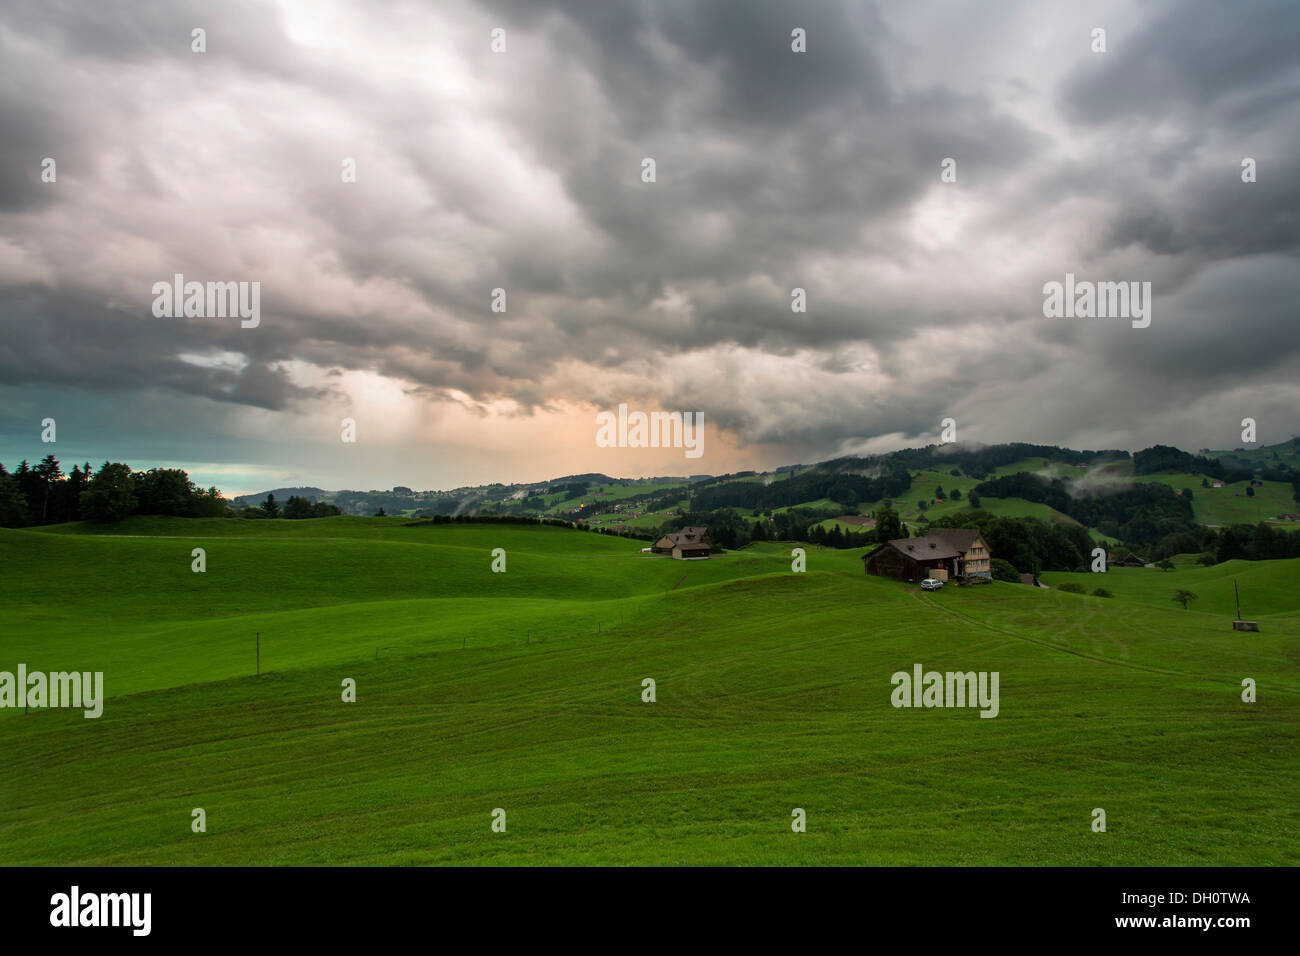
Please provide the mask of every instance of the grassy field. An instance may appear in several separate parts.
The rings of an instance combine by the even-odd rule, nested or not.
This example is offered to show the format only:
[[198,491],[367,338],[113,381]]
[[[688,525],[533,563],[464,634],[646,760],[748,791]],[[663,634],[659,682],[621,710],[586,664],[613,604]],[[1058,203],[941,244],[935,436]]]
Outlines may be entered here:
[[1173,606],[1172,595],[1180,588],[1199,595],[1190,608],[1230,619],[1236,618],[1234,580],[1240,593],[1243,617],[1248,620],[1259,614],[1271,614],[1300,610],[1300,590],[1295,587],[1295,578],[1300,572],[1300,560],[1263,562],[1231,561],[1208,567],[1176,563],[1173,571],[1143,568],[1112,567],[1105,573],[1080,573],[1044,572],[1039,579],[1050,586],[1070,581],[1089,589],[1103,587],[1119,598],[1149,604]]
[[[1141,480],[1165,484],[1177,490],[1191,489],[1194,518],[1199,523],[1216,526],[1246,523],[1251,524],[1274,519],[1279,515],[1300,513],[1300,504],[1295,503],[1291,486],[1287,483],[1264,481],[1254,487],[1254,496],[1246,494],[1250,483],[1244,481],[1225,485],[1221,488],[1205,488],[1201,486],[1202,476],[1167,472],[1143,476]],[[1300,527],[1296,522],[1274,521],[1280,527],[1293,528]]]
[[[975,478],[956,476],[942,470],[926,470],[913,473],[913,482],[907,492],[891,500],[892,506],[910,527],[920,528],[922,514],[931,521],[957,514],[969,508],[969,495],[981,482]],[[981,496],[980,508],[996,515],[1008,517],[1031,517],[1047,522],[1079,524],[1075,519],[1047,505],[1018,498],[998,498]],[[1028,458],[997,469],[995,475],[1023,472],[1038,473],[1055,477],[1074,477],[1084,472],[1084,468],[1050,463],[1041,458]],[[860,503],[860,513],[873,514],[883,505],[882,501]],[[1095,541],[1107,540],[1099,532],[1091,531]],[[951,496],[954,489],[961,491],[961,497],[955,499]],[[945,493],[941,501],[937,494],[941,489]],[[924,511],[919,507],[922,501],[927,503]],[[835,507],[834,503],[826,502],[828,506]]]
[[[269,668],[313,665],[402,651],[489,644],[546,637],[580,621],[619,621],[627,598],[788,568],[790,559],[756,552],[685,563],[639,553],[644,542],[552,527],[456,524],[405,528],[395,519],[343,518],[261,521],[134,519],[118,526],[125,535],[150,530],[169,534],[149,537],[0,532],[0,565],[8,569],[3,586],[9,635],[5,649],[37,670],[63,669],[67,646],[49,640],[51,633],[73,633],[95,621],[95,641],[76,649],[86,660],[78,669],[112,670],[116,687],[126,693],[238,676],[254,662],[254,634],[262,631],[262,661]],[[206,550],[206,573],[191,571],[192,547]],[[491,572],[494,548],[506,551],[506,573]],[[59,579],[59,600],[51,600],[50,585]]]
[[1293,437],[1288,440],[1275,444],[1256,445],[1250,448],[1240,446],[1232,450],[1215,450],[1208,453],[1208,457],[1238,459],[1252,465],[1281,465],[1300,468],[1300,437]]
[[[1300,856],[1300,593],[1292,586],[1300,560],[1155,571],[1118,568],[1104,578],[1114,600],[1000,583],[930,594],[861,573],[860,551],[808,550],[808,573],[790,573],[790,545],[767,544],[700,563],[642,557],[639,542],[557,528],[474,525],[404,527],[396,520],[342,518],[307,521],[134,520],[112,529],[0,532],[0,602],[5,610],[4,668],[103,670],[109,699],[98,721],[74,711],[0,711],[0,862],[73,865],[188,864],[1297,864]],[[982,720],[974,709],[894,709],[890,676],[919,662],[928,669],[1000,672],[1000,716]],[[1258,635],[1231,632],[1224,600],[1236,578]],[[1181,585],[1203,596],[1185,612],[1163,593]],[[253,676],[252,632],[262,630],[262,676]],[[190,572],[191,548],[206,548],[208,572]],[[1258,680],[1258,702],[1241,702],[1242,678]],[[507,573],[491,573],[491,549],[507,550]],[[207,833],[190,832],[192,808],[206,809]],[[790,832],[793,808],[807,810],[807,833]],[[1107,810],[1108,832],[1091,832],[1093,808]],[[357,681],[357,703],[340,701],[343,678]],[[507,832],[491,832],[491,811],[507,810]],[[657,681],[657,702],[641,701],[645,677]]]

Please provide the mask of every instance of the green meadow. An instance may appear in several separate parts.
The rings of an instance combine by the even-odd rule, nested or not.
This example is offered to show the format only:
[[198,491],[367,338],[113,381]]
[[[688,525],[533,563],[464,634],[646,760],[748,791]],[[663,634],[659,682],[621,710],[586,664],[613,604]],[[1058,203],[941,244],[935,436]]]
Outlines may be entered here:
[[1142,480],[1166,484],[1177,490],[1187,489],[1192,491],[1193,511],[1197,522],[1213,526],[1223,526],[1235,524],[1252,524],[1269,520],[1281,527],[1294,528],[1297,523],[1286,521],[1271,521],[1281,515],[1300,513],[1300,505],[1293,500],[1291,485],[1282,482],[1264,481],[1252,488],[1254,495],[1246,493],[1251,484],[1245,481],[1227,484],[1220,488],[1205,488],[1201,487],[1202,475],[1166,473],[1143,476]]
[[1186,590],[1198,595],[1188,608],[1233,620],[1236,616],[1236,600],[1239,595],[1243,619],[1251,620],[1261,614],[1271,615],[1300,609],[1300,590],[1295,587],[1295,579],[1300,570],[1300,560],[1254,562],[1235,560],[1207,567],[1175,562],[1174,571],[1163,571],[1157,568],[1114,567],[1103,573],[1044,572],[1039,578],[1050,587],[1071,581],[1091,591],[1101,586],[1119,598],[1146,604],[1176,606],[1172,603],[1175,590]]
[[[1296,865],[1300,856],[1300,562],[1234,562],[1213,568],[1115,569],[1103,577],[1112,600],[1000,583],[928,593],[862,573],[860,552],[807,548],[807,572],[791,573],[791,546],[769,543],[691,563],[640,554],[643,542],[560,528],[477,524],[408,526],[400,519],[339,518],[291,521],[136,519],[112,526],[0,532],[1,670],[103,670],[108,701],[97,721],[72,710],[0,710],[0,863],[49,865],[498,864]],[[985,720],[976,708],[894,708],[891,676],[920,662],[927,670],[999,672],[999,715]],[[1258,634],[1231,631],[1233,580]],[[1186,611],[1169,599],[1179,586],[1201,595]],[[1050,584],[1076,578],[1093,589],[1102,575],[1043,575]],[[191,832],[191,810],[205,809],[207,832]],[[807,832],[791,832],[793,809],[806,810]],[[1242,702],[1243,678],[1257,682],[1257,702]],[[205,549],[207,571],[192,572],[192,549]],[[1093,809],[1106,810],[1107,832],[1092,831]],[[492,832],[493,809],[506,810],[506,832]],[[356,681],[356,702],[340,699],[344,679]],[[505,550],[506,572],[491,571],[496,548]],[[655,681],[655,702],[642,701],[644,679]]]

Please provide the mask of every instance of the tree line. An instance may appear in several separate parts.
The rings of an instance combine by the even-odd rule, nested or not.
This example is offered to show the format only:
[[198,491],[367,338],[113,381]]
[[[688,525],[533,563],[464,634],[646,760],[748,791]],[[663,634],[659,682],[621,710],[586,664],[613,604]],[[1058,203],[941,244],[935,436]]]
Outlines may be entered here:
[[[810,508],[794,508],[781,512],[761,513],[747,517],[735,509],[725,508],[712,511],[693,511],[684,513],[662,525],[655,537],[677,531],[686,526],[706,526],[714,544],[727,550],[741,549],[752,542],[787,541],[794,543],[810,543],[839,549],[860,548],[875,544],[878,539],[878,530],[853,531],[834,526],[825,529],[821,523],[841,512]],[[882,508],[877,514],[878,527],[883,527],[888,537],[881,540],[906,536],[906,530],[892,509]],[[885,515],[893,515],[893,525]]]
[[1260,521],[1257,525],[1237,524],[1217,529],[1209,529],[1203,543],[1205,552],[1213,554],[1215,563],[1236,559],[1251,560],[1268,560],[1300,557],[1300,530],[1291,532]]
[[214,485],[205,489],[191,481],[186,471],[169,467],[135,471],[127,463],[106,461],[93,473],[89,461],[65,474],[58,459],[49,454],[33,467],[24,459],[12,474],[0,462],[0,526],[12,528],[78,521],[115,522],[138,514],[183,517],[304,518],[338,515],[341,509],[327,503],[291,496],[282,507],[271,494],[260,506],[241,508],[232,505]]
[[1156,445],[1133,454],[1133,475],[1146,475],[1168,470],[1204,475],[1229,483],[1251,480],[1254,471],[1228,468],[1220,460],[1201,455],[1194,455],[1172,446]]
[[291,495],[282,507],[277,503],[273,494],[269,493],[261,505],[231,510],[230,516],[245,518],[274,518],[297,519],[325,517],[339,515],[343,512],[338,506],[322,501],[313,501],[307,498]]
[[226,515],[229,504],[216,487],[202,489],[189,480],[187,473],[180,469],[155,468],[134,472],[126,463],[105,461],[93,475],[89,461],[65,474],[59,461],[52,455],[48,455],[33,467],[24,459],[11,475],[0,463],[0,525],[11,527],[51,524],[82,520],[115,521],[137,514],[197,517]]
[[[708,481],[693,485],[689,490],[692,510],[704,512],[727,508],[770,510],[825,498],[850,507],[861,501],[872,501],[900,495],[910,487],[912,479],[907,469],[899,466],[883,470],[879,476],[873,477],[848,471],[816,469],[788,478],[769,482],[744,480]],[[675,499],[682,497],[682,490],[664,497]]]
[[657,540],[661,533],[634,529],[617,529],[609,527],[596,527],[584,522],[574,522],[558,518],[543,517],[542,518],[510,514],[447,515],[435,514],[404,523],[404,527],[415,527],[445,524],[499,524],[532,526],[541,525],[565,528],[606,535],[639,540]]
[[981,480],[1000,468],[1026,459],[1041,458],[1049,462],[1089,466],[1105,462],[1128,460],[1130,455],[1124,450],[1081,451],[1055,446],[1017,442],[1004,444],[983,446],[953,443],[901,450],[871,457],[848,457],[825,463],[827,467],[856,469],[860,470],[872,467],[913,472],[927,470],[952,470]]

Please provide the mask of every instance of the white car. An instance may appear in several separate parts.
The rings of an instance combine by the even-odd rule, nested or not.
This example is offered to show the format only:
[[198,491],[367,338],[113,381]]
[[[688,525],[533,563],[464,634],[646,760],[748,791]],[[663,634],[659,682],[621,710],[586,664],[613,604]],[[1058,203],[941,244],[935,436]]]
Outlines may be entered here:
[[928,578],[921,582],[921,589],[930,591],[937,590],[943,587],[944,582],[938,579]]

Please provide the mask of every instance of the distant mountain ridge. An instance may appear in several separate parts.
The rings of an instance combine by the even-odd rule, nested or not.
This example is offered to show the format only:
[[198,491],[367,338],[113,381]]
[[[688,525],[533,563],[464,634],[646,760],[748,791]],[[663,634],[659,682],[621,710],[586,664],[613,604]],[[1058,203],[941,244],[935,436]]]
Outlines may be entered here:
[[[766,472],[742,471],[718,476],[710,475],[616,478],[603,473],[572,474],[538,482],[468,486],[447,490],[416,491],[401,485],[388,490],[329,490],[308,486],[276,489],[238,496],[233,501],[242,506],[258,506],[272,493],[281,504],[291,496],[336,504],[345,514],[442,515],[489,513],[547,514],[579,520],[606,510],[614,502],[645,505],[641,510],[657,511],[679,502],[703,510],[720,507],[767,508],[820,500],[851,502],[905,494],[912,473],[929,470],[960,471],[984,480],[1001,468],[1028,461],[1088,468],[1132,463],[1133,479],[1169,469],[1237,480],[1254,471],[1280,481],[1286,471],[1300,471],[1300,437],[1273,445],[1219,452],[1202,449],[1194,454],[1161,444],[1133,453],[1118,449],[1081,451],[1057,446],[1018,442],[987,445],[955,443],[903,449],[877,455],[840,457],[809,465],[783,465]],[[759,492],[779,481],[781,489]]]

